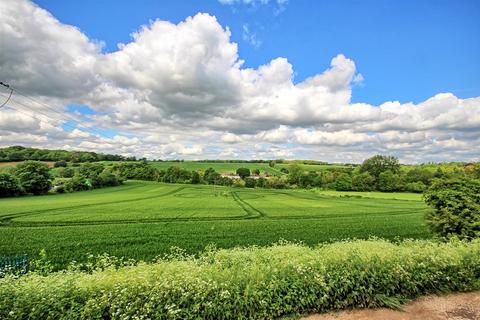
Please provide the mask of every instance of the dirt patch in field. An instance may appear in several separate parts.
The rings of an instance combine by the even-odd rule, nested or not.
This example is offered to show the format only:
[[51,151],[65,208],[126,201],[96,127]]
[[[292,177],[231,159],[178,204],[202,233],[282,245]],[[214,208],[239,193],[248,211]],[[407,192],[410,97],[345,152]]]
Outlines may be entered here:
[[301,319],[304,320],[448,320],[480,320],[480,291],[475,292],[451,294],[443,296],[427,296],[411,302],[403,306],[403,311],[396,311],[388,309],[369,309],[353,310],[317,315],[311,315]]

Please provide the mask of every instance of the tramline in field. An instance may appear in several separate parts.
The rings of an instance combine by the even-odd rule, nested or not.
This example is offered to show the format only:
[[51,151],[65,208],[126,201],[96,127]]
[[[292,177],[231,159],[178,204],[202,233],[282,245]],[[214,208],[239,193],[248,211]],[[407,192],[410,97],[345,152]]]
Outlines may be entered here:
[[243,245],[267,245],[280,240],[302,241],[311,245],[321,242],[349,238],[366,238],[372,236],[387,238],[429,238],[430,234],[422,221],[427,207],[416,195],[409,196],[409,200],[392,199],[396,194],[372,195],[377,197],[350,196],[340,193],[324,193],[312,190],[296,190],[244,189],[198,185],[165,184],[150,182],[129,181],[124,186],[68,194],[37,197],[2,199],[0,218],[1,239],[0,250],[9,255],[26,254],[35,255],[44,247],[57,265],[64,265],[67,261],[84,259],[87,253],[99,254],[106,253],[138,259],[150,259],[174,246],[182,247],[189,252],[198,252],[211,243],[223,248]]

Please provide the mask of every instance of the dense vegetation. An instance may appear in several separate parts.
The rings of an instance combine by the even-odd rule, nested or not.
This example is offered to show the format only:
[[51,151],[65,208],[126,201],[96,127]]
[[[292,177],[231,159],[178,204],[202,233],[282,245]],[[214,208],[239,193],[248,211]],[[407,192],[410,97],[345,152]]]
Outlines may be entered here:
[[5,148],[0,148],[0,162],[24,161],[28,160],[49,161],[69,161],[79,163],[83,162],[106,161],[112,161],[135,160],[135,157],[128,158],[118,155],[95,153],[96,152],[77,151],[55,150],[42,149],[22,147],[23,146],[13,146]]
[[60,193],[89,190],[103,187],[120,185],[124,181],[119,177],[112,173],[110,169],[106,168],[100,163],[86,163],[82,164],[75,170],[71,168],[61,167],[55,172],[55,176],[69,179],[56,179],[52,187],[52,183],[53,177],[49,168],[45,163],[38,161],[26,161],[19,164],[8,173],[4,173],[0,174],[0,197],[8,197],[26,194],[38,195],[45,194],[51,190]]
[[434,183],[424,195],[425,201],[435,209],[427,214],[427,222],[435,232],[446,238],[457,237],[463,239],[472,239],[480,237],[480,180],[439,180]]
[[130,258],[149,260],[173,246],[179,246],[191,253],[199,252],[212,242],[223,248],[253,245],[268,245],[281,239],[304,241],[308,245],[349,238],[366,238],[373,236],[391,239],[400,238],[428,238],[432,236],[424,222],[424,215],[429,210],[419,195],[402,193],[346,195],[342,192],[331,191],[327,194],[320,190],[284,190],[239,188],[199,185],[165,184],[155,182],[127,181],[123,186],[42,197],[0,199],[0,256],[14,256],[23,253],[35,258],[41,249],[45,249],[57,268],[63,267],[73,260],[84,260],[88,253],[99,254],[105,253]]
[[468,243],[455,242],[442,244],[428,241],[409,241],[397,244],[377,240],[336,243],[322,246],[313,249],[298,245],[286,244],[265,248],[252,248],[228,250],[208,250],[197,258],[186,256],[180,251],[175,251],[151,264],[122,263],[115,259],[104,257],[93,264],[73,265],[69,271],[42,275],[49,268],[40,269],[40,274],[32,273],[17,279],[9,277],[0,280],[0,318],[7,319],[272,319],[287,315],[355,307],[398,307],[400,302],[424,294],[480,289],[480,241]]

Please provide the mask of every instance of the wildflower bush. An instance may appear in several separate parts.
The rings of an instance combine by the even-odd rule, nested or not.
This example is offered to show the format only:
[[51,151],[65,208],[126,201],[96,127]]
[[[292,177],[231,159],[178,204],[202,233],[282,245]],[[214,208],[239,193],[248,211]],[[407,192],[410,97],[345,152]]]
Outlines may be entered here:
[[373,239],[327,244],[313,249],[297,244],[282,243],[266,248],[254,247],[223,250],[210,249],[198,257],[189,256],[178,250],[151,263],[125,264],[102,257],[100,267],[76,268],[44,275],[33,272],[19,278],[7,277],[0,280],[0,319],[274,319],[284,315],[323,311],[353,307],[376,307],[380,306],[397,307],[400,302],[424,294],[442,292],[480,289],[480,241],[463,242],[457,241],[442,243],[430,241],[407,241],[396,244],[386,241]]

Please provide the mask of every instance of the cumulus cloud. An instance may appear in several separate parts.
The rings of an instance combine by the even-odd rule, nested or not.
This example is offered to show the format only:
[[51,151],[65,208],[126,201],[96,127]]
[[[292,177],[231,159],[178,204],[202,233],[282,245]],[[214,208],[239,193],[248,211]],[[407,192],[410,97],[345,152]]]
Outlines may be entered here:
[[[133,32],[131,42],[118,45],[118,51],[102,54],[100,43],[88,37],[77,28],[63,24],[46,11],[28,1],[5,0],[0,3],[0,36],[2,43],[0,54],[0,73],[4,81],[51,106],[49,110],[16,96],[0,113],[0,145],[27,144],[46,147],[82,148],[157,158],[278,157],[311,158],[329,160],[359,161],[375,153],[392,153],[407,161],[441,160],[442,152],[449,151],[444,160],[465,160],[478,159],[480,152],[475,146],[480,144],[480,96],[462,100],[450,93],[440,93],[418,104],[388,101],[378,106],[367,103],[351,103],[352,86],[366,81],[358,71],[353,60],[341,54],[332,58],[329,68],[302,81],[294,81],[294,67],[286,58],[278,57],[256,68],[245,68],[238,54],[237,44],[230,40],[231,32],[209,14],[200,13],[177,24],[157,19]],[[77,102],[89,106],[97,112],[92,115],[69,114],[83,123],[69,121],[70,127],[66,128],[67,105]],[[93,128],[111,128],[116,134],[104,137]],[[240,2],[260,4],[269,2],[225,0],[226,5]],[[249,41],[253,35],[247,25]]]

